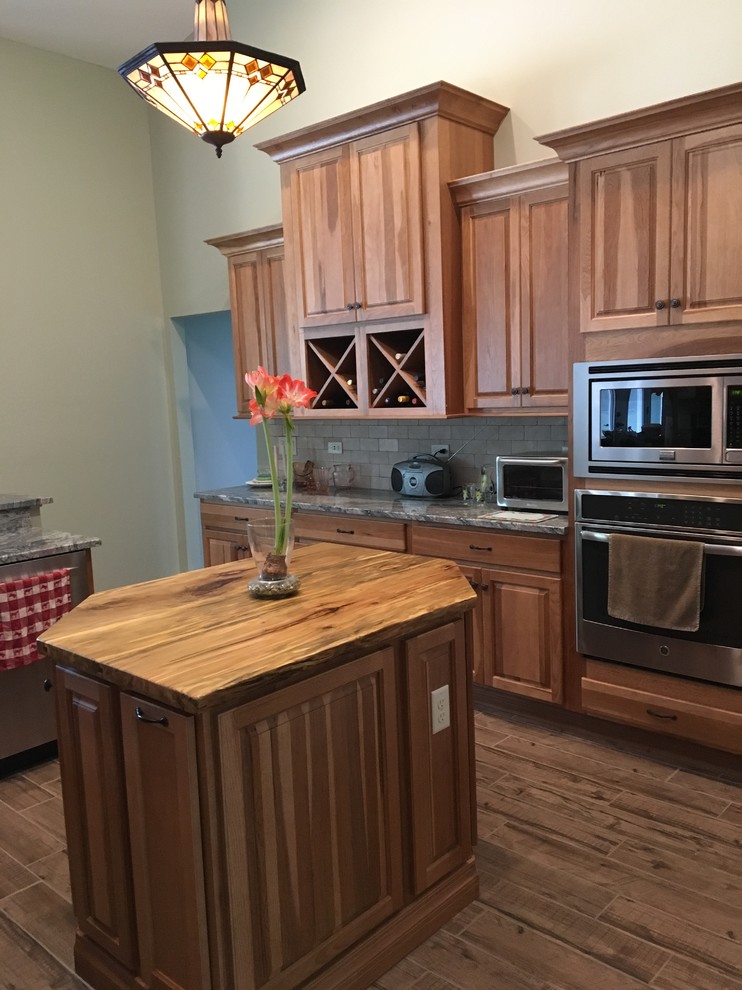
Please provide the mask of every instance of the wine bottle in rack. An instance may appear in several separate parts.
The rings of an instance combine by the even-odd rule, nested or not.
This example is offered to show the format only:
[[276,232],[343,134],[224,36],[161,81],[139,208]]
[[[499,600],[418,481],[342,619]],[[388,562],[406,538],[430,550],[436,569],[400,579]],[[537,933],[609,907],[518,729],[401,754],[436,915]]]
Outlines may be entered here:
[[411,397],[407,394],[400,394],[397,398],[398,404],[403,405],[407,405],[411,404]]
[[380,387],[384,386],[386,382],[386,378],[382,376],[378,380],[378,386]]
[[352,387],[354,385],[354,381],[352,378],[348,378],[347,380],[346,378],[346,384],[350,387]]
[[405,354],[401,352],[397,352],[394,356],[396,361],[400,362],[405,358]]
[[328,399],[325,399],[321,400],[320,404],[322,408],[330,408],[332,407],[332,403]]

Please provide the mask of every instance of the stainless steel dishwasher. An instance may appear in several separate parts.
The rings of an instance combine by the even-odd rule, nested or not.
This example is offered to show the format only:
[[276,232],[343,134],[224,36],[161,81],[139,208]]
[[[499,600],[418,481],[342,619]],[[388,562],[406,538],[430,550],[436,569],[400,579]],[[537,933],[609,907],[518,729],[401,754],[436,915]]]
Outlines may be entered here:
[[[56,741],[56,726],[52,664],[46,657],[25,666],[9,670],[0,670],[0,761]],[[70,568],[72,607],[90,594],[89,571],[89,551],[78,550],[0,565],[0,583],[44,573],[61,568]]]

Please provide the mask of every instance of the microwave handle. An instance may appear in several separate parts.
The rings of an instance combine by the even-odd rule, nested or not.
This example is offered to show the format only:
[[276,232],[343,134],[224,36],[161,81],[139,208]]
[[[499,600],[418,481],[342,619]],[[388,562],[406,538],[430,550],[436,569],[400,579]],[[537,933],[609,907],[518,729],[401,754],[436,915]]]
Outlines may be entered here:
[[532,459],[539,464],[537,465],[554,466],[560,466],[564,463],[563,459],[555,458],[557,459],[549,459],[539,456],[539,457]]
[[[718,544],[709,544],[703,543],[704,555],[717,556],[742,556],[742,544],[738,545]],[[588,540],[598,542],[608,542],[609,534],[590,530],[581,532],[580,536],[582,540]],[[652,535],[647,532],[645,535]]]

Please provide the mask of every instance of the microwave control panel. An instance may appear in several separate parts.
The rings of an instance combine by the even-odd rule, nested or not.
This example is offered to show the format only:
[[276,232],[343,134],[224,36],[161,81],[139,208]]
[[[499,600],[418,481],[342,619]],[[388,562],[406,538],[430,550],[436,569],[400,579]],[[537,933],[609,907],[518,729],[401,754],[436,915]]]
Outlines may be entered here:
[[726,427],[726,449],[742,449],[742,385],[728,385],[727,392]]

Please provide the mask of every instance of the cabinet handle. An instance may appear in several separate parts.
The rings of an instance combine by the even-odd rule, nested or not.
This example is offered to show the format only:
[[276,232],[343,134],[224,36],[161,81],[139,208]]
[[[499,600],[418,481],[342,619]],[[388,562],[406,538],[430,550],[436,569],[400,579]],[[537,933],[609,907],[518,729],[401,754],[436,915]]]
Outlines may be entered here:
[[526,386],[521,389],[523,395],[528,395],[529,393],[529,388],[530,387]]
[[486,592],[489,588],[489,584],[487,583],[485,583],[481,585],[481,589]]
[[677,298],[672,298],[670,302],[671,307],[675,309],[679,308],[683,305],[681,299]]
[[147,724],[157,724],[167,726],[168,724],[168,719],[165,715],[160,718],[150,718],[145,715],[141,707],[137,706],[135,709],[135,715],[137,719]]
[[479,583],[471,579],[469,579],[469,583],[470,585],[473,590],[477,590],[479,587]]
[[250,517],[246,517],[234,516],[234,521],[246,522],[250,522]]
[[355,531],[351,529],[348,529],[336,528],[336,532],[340,534],[354,535]]
[[657,300],[654,305],[655,305],[655,309],[659,311],[664,309],[666,305],[666,304],[664,300]]
[[351,302],[346,305],[346,310],[350,311],[354,310],[355,306],[355,304]]
[[355,302],[353,306],[354,309],[357,310],[361,308],[362,306],[363,305],[359,302]]
[[650,716],[661,719],[676,721],[679,716],[672,714],[666,714],[655,711],[647,707],[646,712]]
[[50,692],[53,687],[53,683],[50,678],[45,678],[43,682],[43,688],[45,692]]
[[515,396],[519,394],[521,390],[517,387],[512,387],[511,390],[511,394]]
[[493,547],[489,546],[478,546],[470,544],[468,549],[475,551],[484,551],[491,552]]

